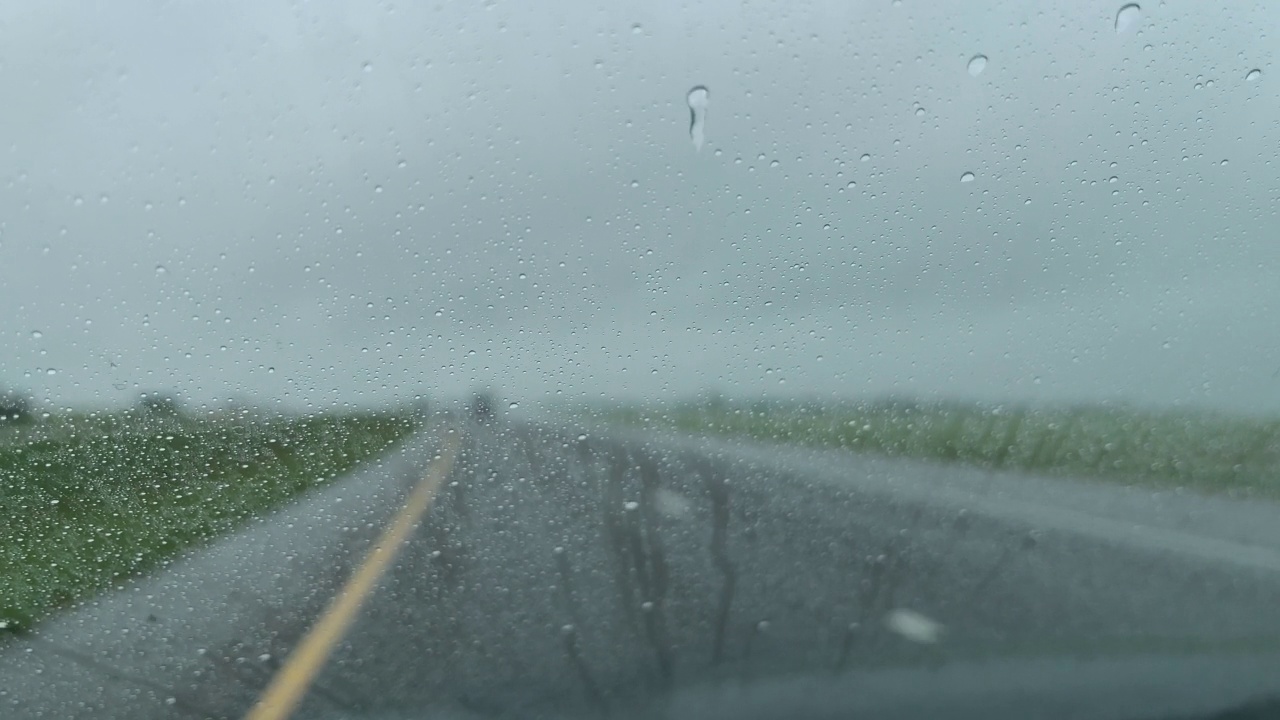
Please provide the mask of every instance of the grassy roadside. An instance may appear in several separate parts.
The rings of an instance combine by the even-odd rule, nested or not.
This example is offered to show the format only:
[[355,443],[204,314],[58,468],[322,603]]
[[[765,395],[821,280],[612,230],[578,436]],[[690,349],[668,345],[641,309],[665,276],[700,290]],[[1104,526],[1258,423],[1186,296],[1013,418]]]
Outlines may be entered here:
[[180,551],[211,539],[281,506],[299,494],[331,480],[360,462],[387,450],[413,430],[413,422],[400,417],[372,414],[326,415],[268,420],[151,418],[123,415],[60,419],[32,427],[6,429],[0,440],[0,579],[0,633],[21,631],[51,613],[164,563]]
[[1237,495],[1280,497],[1280,418],[1265,419],[1245,418],[1204,411],[1183,410],[1159,412],[1106,406],[1032,407],[892,401],[822,405],[795,403],[733,403],[721,401],[682,404],[662,409],[611,408],[597,415],[618,423],[691,432],[744,436],[766,441],[841,448],[879,454],[1045,474],[1057,474]]

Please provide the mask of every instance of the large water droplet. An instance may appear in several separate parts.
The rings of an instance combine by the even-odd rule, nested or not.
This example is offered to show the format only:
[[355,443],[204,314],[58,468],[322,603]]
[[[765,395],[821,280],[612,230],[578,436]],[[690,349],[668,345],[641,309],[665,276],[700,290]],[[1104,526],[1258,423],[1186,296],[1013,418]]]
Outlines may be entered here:
[[1141,9],[1139,4],[1135,3],[1130,3],[1122,6],[1118,11],[1115,18],[1114,28],[1117,33],[1123,33],[1133,28],[1141,18]]
[[891,610],[885,618],[885,624],[889,629],[910,641],[923,644],[932,644],[937,642],[943,634],[945,630],[944,626],[923,614],[904,608]]
[[975,180],[975,176],[973,172],[964,172],[961,176],[960,181],[963,183],[971,182]]
[[1254,82],[1260,79],[1262,71],[1256,68],[1251,70],[1246,74],[1245,79],[1250,82]]
[[979,54],[975,54],[968,62],[967,68],[970,75],[976,77],[982,73],[987,65],[988,59],[985,55]]
[[701,150],[705,138],[704,131],[706,112],[709,101],[709,89],[703,85],[696,85],[687,92],[687,102],[690,109],[690,122],[689,133],[696,150]]

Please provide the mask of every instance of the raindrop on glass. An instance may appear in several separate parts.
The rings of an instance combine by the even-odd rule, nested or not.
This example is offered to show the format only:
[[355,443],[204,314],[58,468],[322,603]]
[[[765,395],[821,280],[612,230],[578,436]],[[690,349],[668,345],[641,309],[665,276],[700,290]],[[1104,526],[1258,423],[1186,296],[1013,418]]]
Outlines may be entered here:
[[973,172],[964,172],[961,176],[960,181],[963,183],[971,182],[975,180],[975,176]]
[[988,59],[985,55],[977,54],[970,58],[967,67],[969,75],[976,77],[982,73],[987,65]]
[[43,337],[43,333],[38,330],[33,330],[31,333],[31,337],[35,339],[40,339]]
[[709,89],[703,85],[696,85],[687,92],[687,102],[690,109],[690,122],[689,133],[696,150],[700,151],[704,143],[705,137],[704,130],[707,107],[709,103]]
[[1141,17],[1141,9],[1139,4],[1135,3],[1130,3],[1122,6],[1116,14],[1114,26],[1116,33],[1124,33],[1131,29],[1137,24]]
[[1245,80],[1250,82],[1254,82],[1260,79],[1262,72],[1261,70],[1256,68],[1249,71],[1245,76]]

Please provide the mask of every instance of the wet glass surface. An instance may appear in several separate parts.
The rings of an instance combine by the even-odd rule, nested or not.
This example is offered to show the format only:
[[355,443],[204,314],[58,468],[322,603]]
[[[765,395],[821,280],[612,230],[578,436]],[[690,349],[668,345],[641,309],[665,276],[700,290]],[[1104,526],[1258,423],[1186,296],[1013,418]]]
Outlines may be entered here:
[[914,1],[606,6],[573,3],[47,5],[0,9],[0,138],[0,335],[0,717],[456,718],[651,717],[1202,717],[1280,694],[1280,513],[1280,290],[1275,223],[1274,7],[1183,2],[947,5]]

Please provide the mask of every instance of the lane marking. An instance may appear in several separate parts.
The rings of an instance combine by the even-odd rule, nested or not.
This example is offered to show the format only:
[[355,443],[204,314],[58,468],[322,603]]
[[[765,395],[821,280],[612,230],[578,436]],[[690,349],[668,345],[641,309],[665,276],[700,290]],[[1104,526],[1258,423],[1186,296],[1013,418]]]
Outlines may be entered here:
[[291,715],[339,641],[353,622],[361,605],[370,595],[411,532],[426,512],[442,484],[451,471],[460,446],[460,435],[451,429],[445,437],[441,454],[429,465],[427,475],[417,484],[392,522],[385,530],[356,571],[333,599],[318,621],[305,636],[246,716],[244,720],[283,720]]

